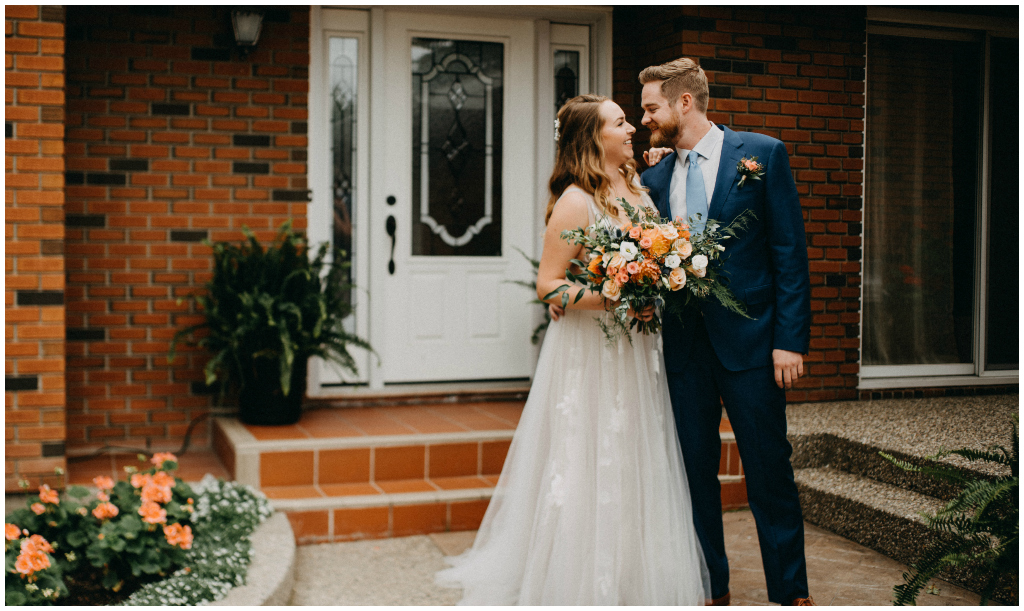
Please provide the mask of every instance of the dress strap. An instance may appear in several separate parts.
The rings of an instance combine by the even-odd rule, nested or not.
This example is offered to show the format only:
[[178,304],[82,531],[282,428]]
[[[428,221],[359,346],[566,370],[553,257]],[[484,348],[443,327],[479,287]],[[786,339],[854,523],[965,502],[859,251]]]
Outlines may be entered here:
[[589,203],[588,210],[588,224],[594,224],[599,215],[594,197],[582,189],[575,185],[571,185],[565,189],[562,194],[563,196],[570,191],[577,191],[586,197]]

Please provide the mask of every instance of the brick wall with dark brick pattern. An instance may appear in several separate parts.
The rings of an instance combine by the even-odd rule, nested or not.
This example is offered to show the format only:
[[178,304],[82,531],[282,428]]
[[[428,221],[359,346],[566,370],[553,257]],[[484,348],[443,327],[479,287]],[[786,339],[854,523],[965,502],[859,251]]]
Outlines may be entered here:
[[[67,216],[67,317],[68,451],[87,452],[107,444],[175,450],[181,443],[189,422],[211,408],[214,399],[202,383],[205,355],[187,350],[169,365],[168,352],[174,331],[199,320],[184,298],[210,279],[211,251],[202,240],[239,240],[246,225],[262,240],[270,240],[284,220],[293,219],[295,228],[306,228],[306,180],[309,8],[267,8],[259,44],[246,58],[235,46],[227,6],[68,7]],[[192,445],[209,445],[209,429],[204,424],[192,434]]]
[[65,410],[65,351],[64,184],[64,8],[57,6],[9,6],[5,6],[5,87],[6,95],[5,118],[5,307],[6,311],[5,428],[5,490],[15,490],[23,478],[33,486],[43,483],[63,486],[64,478],[54,473],[56,468],[64,469]]

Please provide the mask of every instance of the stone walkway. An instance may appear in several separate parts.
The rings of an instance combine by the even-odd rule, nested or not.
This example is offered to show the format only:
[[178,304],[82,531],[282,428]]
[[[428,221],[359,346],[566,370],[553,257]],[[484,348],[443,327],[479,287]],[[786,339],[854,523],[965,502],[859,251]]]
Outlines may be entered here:
[[[459,600],[460,592],[433,585],[433,573],[446,566],[442,556],[459,554],[472,544],[476,532],[457,532],[433,535],[303,546],[297,550],[296,584],[292,600],[293,605],[451,605]],[[893,585],[901,582],[906,567],[869,549],[808,524],[805,543],[811,594],[819,605],[890,605]],[[744,510],[724,514],[726,541],[731,567],[731,588],[734,605],[764,605],[768,603],[754,521],[751,512]],[[936,579],[934,594],[922,593],[918,600],[921,605],[977,605],[980,596]]]

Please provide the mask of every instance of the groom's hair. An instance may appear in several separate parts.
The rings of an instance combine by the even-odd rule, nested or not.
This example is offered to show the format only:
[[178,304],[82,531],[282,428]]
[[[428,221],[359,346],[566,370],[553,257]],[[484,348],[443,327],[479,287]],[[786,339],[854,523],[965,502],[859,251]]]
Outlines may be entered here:
[[652,81],[662,81],[661,86],[662,94],[673,107],[683,93],[690,93],[693,97],[697,110],[703,113],[707,112],[709,100],[709,90],[707,78],[704,72],[697,63],[688,58],[681,58],[656,66],[649,66],[640,73],[639,80],[643,86]]

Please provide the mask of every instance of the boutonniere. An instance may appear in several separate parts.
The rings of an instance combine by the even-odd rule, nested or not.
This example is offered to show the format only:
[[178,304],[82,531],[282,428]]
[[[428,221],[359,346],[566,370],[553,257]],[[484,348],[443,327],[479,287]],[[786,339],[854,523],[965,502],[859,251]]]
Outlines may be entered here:
[[754,180],[760,180],[765,172],[764,165],[757,163],[758,156],[750,158],[743,157],[737,164],[737,171],[741,177],[738,185],[739,189],[743,187],[748,177]]

